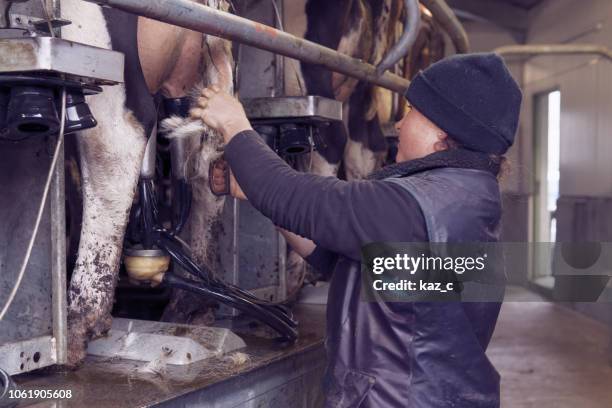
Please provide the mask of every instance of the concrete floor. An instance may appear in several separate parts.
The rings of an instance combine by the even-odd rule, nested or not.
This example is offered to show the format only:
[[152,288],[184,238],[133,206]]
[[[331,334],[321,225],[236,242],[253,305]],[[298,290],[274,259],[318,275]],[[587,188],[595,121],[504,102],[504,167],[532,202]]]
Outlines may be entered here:
[[502,308],[500,318],[488,354],[502,377],[502,408],[612,408],[612,370],[609,351],[610,331],[608,327],[561,306],[538,300],[538,296],[517,288],[510,291]]

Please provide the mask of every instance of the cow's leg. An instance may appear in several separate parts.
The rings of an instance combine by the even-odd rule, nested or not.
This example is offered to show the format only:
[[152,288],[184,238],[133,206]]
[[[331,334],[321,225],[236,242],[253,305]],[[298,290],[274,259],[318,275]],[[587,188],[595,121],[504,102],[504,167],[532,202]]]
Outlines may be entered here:
[[[121,248],[129,211],[133,198],[145,144],[144,132],[131,113],[125,109],[126,95],[124,85],[104,87],[104,93],[88,98],[90,109],[99,122],[97,127],[80,133],[76,136],[81,167],[83,199],[83,219],[76,265],[70,282],[68,318],[69,332],[69,344],[68,363],[73,364],[79,363],[85,355],[85,349],[87,340],[106,331],[110,324],[110,315],[121,252]],[[67,39],[105,48],[111,48],[111,39],[101,8],[92,3],[75,0],[62,0],[62,17],[72,21],[71,25],[62,28],[62,36]]]
[[[209,164],[221,157],[223,148],[223,140],[220,134],[212,131],[206,131],[197,158],[198,178],[192,183],[193,191],[193,208],[190,221],[190,242],[193,256],[198,264],[206,266],[212,271],[216,270],[220,267],[219,250],[219,240],[222,234],[221,217],[225,199],[212,194],[209,187]],[[215,84],[221,89],[229,93],[233,93],[233,61],[230,42],[211,36],[206,36],[204,40],[203,52],[204,64],[204,80],[207,85]],[[209,1],[209,5],[218,6],[217,2]]]
[[[205,128],[201,138],[201,143],[195,145],[190,155],[195,157],[195,175],[191,181],[193,193],[193,200],[189,222],[189,238],[191,253],[195,261],[213,271],[217,270],[220,266],[219,251],[219,240],[222,233],[221,216],[224,204],[224,198],[213,195],[209,187],[208,178],[209,164],[222,156],[223,150],[223,141],[222,136]],[[221,89],[229,93],[233,93],[233,61],[230,42],[213,36],[204,36],[202,47],[203,69],[203,85],[216,85]],[[169,305],[164,312],[164,320],[187,322],[193,324],[211,324],[214,318],[210,306],[209,300],[186,293],[174,293]],[[209,0],[204,3],[211,7],[227,10],[228,6],[225,1]],[[182,127],[186,129],[193,125],[189,119],[181,122],[177,121],[174,131],[180,133]]]
[[344,161],[346,178],[348,181],[363,179],[374,171],[380,168],[384,160],[384,152],[376,152],[369,148],[367,144],[362,141],[357,141],[349,138],[347,142]]
[[[145,77],[151,93],[159,93],[168,98],[184,98],[198,83],[202,82],[203,73],[201,68],[203,41],[203,34],[140,17],[138,24],[138,47],[141,64],[144,68]],[[162,320],[175,322],[197,324],[210,324],[213,319],[210,306],[206,300],[196,295],[179,290],[173,290],[170,302],[163,313]],[[203,125],[188,118],[173,116],[162,121],[162,129],[168,138],[186,138],[188,157],[195,157],[200,154],[201,138],[204,131]],[[196,226],[192,220],[199,219],[202,213],[206,214],[207,210],[201,207],[211,208],[210,203],[202,203],[201,194],[196,193],[193,199],[187,231],[195,231],[191,233],[184,233],[186,240],[191,236],[197,236],[190,241],[197,246],[203,238],[194,233],[203,229],[201,224],[217,220],[202,221]],[[193,189],[200,190],[201,177],[193,177],[191,181]],[[194,259],[199,263],[209,264],[202,261],[201,250]],[[167,37],[166,45],[160,48],[158,40]],[[209,237],[208,241],[217,242]],[[207,174],[200,174],[205,179]],[[208,168],[203,168],[205,173]]]
[[134,196],[145,144],[144,131],[132,114],[124,108],[125,92],[122,86],[106,87],[103,93],[90,99],[89,104],[94,115],[101,120],[96,128],[85,131],[78,135],[78,144],[82,176],[83,204],[83,220],[77,261],[70,283],[68,320],[69,326],[69,364],[77,364],[84,358],[87,341],[106,332],[110,327],[113,296],[116,284],[122,244],[129,212]]
[[[342,53],[360,59],[367,61],[372,52],[373,42],[372,12],[369,4],[364,0],[354,1],[346,26],[338,45],[337,50]],[[334,72],[332,75],[332,84],[335,99],[344,102],[348,101],[359,81],[342,74]]]
[[[347,180],[362,179],[382,165],[387,148],[381,128],[381,121],[387,122],[391,120],[393,95],[390,91],[361,82],[354,90],[348,104],[348,119],[349,137],[345,149],[343,162]],[[388,50],[394,43],[395,31],[402,3],[398,0],[382,0],[373,8],[374,22],[373,45],[370,61],[375,64],[379,63]]]
[[[386,53],[396,42],[397,28],[400,23],[399,18],[403,8],[403,0],[383,0],[380,4],[380,8],[376,8],[373,13],[375,15],[374,32],[374,42],[371,63],[376,65],[380,63]],[[371,86],[372,98],[372,102],[366,115],[367,120],[371,120],[377,115],[381,123],[386,123],[391,121],[393,105],[394,92],[377,86]]]
[[360,83],[351,97],[348,109],[348,121],[349,137],[345,147],[343,161],[346,179],[351,180],[362,179],[375,170],[381,167],[385,157],[387,149],[386,141],[377,116],[372,119],[367,119],[367,112],[372,101],[371,85],[364,83]]

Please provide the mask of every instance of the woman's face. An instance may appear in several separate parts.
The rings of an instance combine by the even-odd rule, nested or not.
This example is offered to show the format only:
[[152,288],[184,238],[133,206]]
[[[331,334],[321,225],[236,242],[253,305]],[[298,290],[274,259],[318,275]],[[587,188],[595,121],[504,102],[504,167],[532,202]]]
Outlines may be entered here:
[[437,146],[446,136],[445,132],[443,131],[416,109],[410,105],[406,114],[395,126],[399,133],[398,140],[399,138],[398,151],[396,158],[396,162],[400,162],[417,159],[428,155],[438,150]]

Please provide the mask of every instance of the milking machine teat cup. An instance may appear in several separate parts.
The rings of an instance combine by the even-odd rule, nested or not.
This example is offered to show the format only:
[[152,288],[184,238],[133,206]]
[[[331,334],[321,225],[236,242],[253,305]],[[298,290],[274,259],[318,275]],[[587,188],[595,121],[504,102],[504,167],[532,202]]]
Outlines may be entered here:
[[242,101],[246,113],[254,128],[264,139],[269,146],[284,159],[290,162],[298,156],[324,148],[326,142],[323,130],[329,127],[333,123],[342,122],[342,102],[319,96],[307,96],[276,97],[270,97],[246,99]]
[[18,141],[26,139],[32,136],[45,136],[57,134],[60,129],[61,89],[66,89],[65,107],[66,117],[63,133],[67,134],[94,127],[97,123],[85,101],[84,94],[94,94],[102,91],[98,86],[87,85],[67,79],[58,78],[53,75],[24,73],[22,74],[0,74],[0,137],[7,140]]
[[67,134],[94,127],[97,123],[88,106],[85,97],[102,92],[101,85],[113,85],[123,82],[123,71],[124,57],[122,53],[65,40],[58,37],[59,27],[70,24],[69,21],[51,17],[44,19],[35,16],[37,2],[31,1],[14,5],[10,1],[2,5],[5,18],[4,26],[0,26],[0,139],[11,141],[21,141],[33,136],[47,136],[56,134],[60,131],[61,91],[65,89],[65,121],[63,132]]

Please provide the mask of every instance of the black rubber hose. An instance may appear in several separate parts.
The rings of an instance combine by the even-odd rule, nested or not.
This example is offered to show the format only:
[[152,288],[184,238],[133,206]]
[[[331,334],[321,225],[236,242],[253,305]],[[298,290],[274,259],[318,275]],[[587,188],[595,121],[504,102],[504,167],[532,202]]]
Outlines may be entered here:
[[[195,277],[196,277],[206,280],[208,284],[219,290],[232,293],[236,296],[243,297],[255,303],[273,308],[283,314],[286,319],[288,324],[291,324],[297,327],[297,323],[293,321],[290,311],[281,305],[274,304],[263,299],[258,298],[249,292],[242,289],[236,286],[226,283],[215,278],[213,274],[206,268],[193,263],[190,258],[185,255],[181,243],[174,237],[164,234],[167,240],[174,241],[172,245],[175,247],[171,248],[177,252],[176,256],[180,258],[184,258],[184,262],[190,266],[184,269]],[[162,243],[158,243],[158,245],[165,245]]]
[[207,287],[198,285],[197,282],[190,281],[171,274],[166,282],[170,282],[173,286],[212,297],[217,300],[225,303],[245,313],[262,321],[277,331],[289,340],[295,340],[297,334],[293,328],[286,324],[276,316],[270,313],[270,311],[263,307],[250,302],[244,299],[238,298],[211,290]]
[[178,215],[176,220],[175,220],[172,232],[173,235],[178,235],[183,229],[186,223],[190,213],[192,200],[192,189],[190,184],[184,179],[180,179],[176,181],[176,194],[178,198]]
[[155,226],[156,210],[152,192],[152,187],[151,185],[152,181],[144,179],[140,181],[139,187],[141,211],[143,236],[142,238],[143,242],[143,247],[146,249],[150,249],[153,245]]
[[224,295],[236,297],[244,301],[264,307],[291,327],[297,327],[298,323],[293,320],[291,315],[284,308],[265,303],[251,294],[241,290],[239,291],[233,290],[231,286],[215,278],[209,273],[204,273],[184,252],[182,246],[178,240],[164,231],[160,231],[164,239],[158,239],[156,242],[159,247],[167,251],[174,260],[188,272],[193,276],[203,279],[203,283],[209,286],[211,290],[220,292]]
[[[158,226],[157,221],[158,216],[153,180],[141,179],[139,187],[143,240],[144,248],[149,248],[155,245],[169,253],[172,259],[192,275],[203,282],[190,281],[169,273],[165,275],[164,282],[171,286],[190,291],[207,296],[233,307],[260,320],[278,332],[287,340],[293,342],[297,337],[297,324],[285,309],[276,305],[272,305],[233,285],[229,285],[218,279],[206,268],[202,268],[193,261],[187,254],[187,249],[183,244],[173,233]],[[183,217],[187,217],[190,209],[183,209]],[[185,187],[181,194],[186,194]]]
[[251,303],[240,298],[236,298],[213,291],[203,286],[200,286],[195,282],[187,280],[171,273],[165,273],[163,283],[169,286],[188,291],[215,299],[216,300],[229,305],[263,322],[275,330],[287,340],[292,342],[297,339],[297,331],[292,327],[286,324],[277,317],[258,305]]
[[5,371],[0,368],[0,408],[12,408],[17,406],[19,400],[10,398],[11,391],[17,390],[17,388],[11,377]]
[[284,321],[288,325],[295,328],[298,324],[293,320],[289,311],[279,305],[271,304],[264,300],[259,299],[250,293],[239,288],[216,279],[208,270],[205,271],[194,262],[186,255],[182,244],[173,236],[166,231],[162,230],[158,230],[158,237],[156,241],[157,246],[167,251],[173,259],[183,267],[187,272],[196,277],[204,280],[207,285],[211,287],[211,290],[215,290],[220,292],[225,295],[232,296],[257,305],[265,307],[277,317]]

